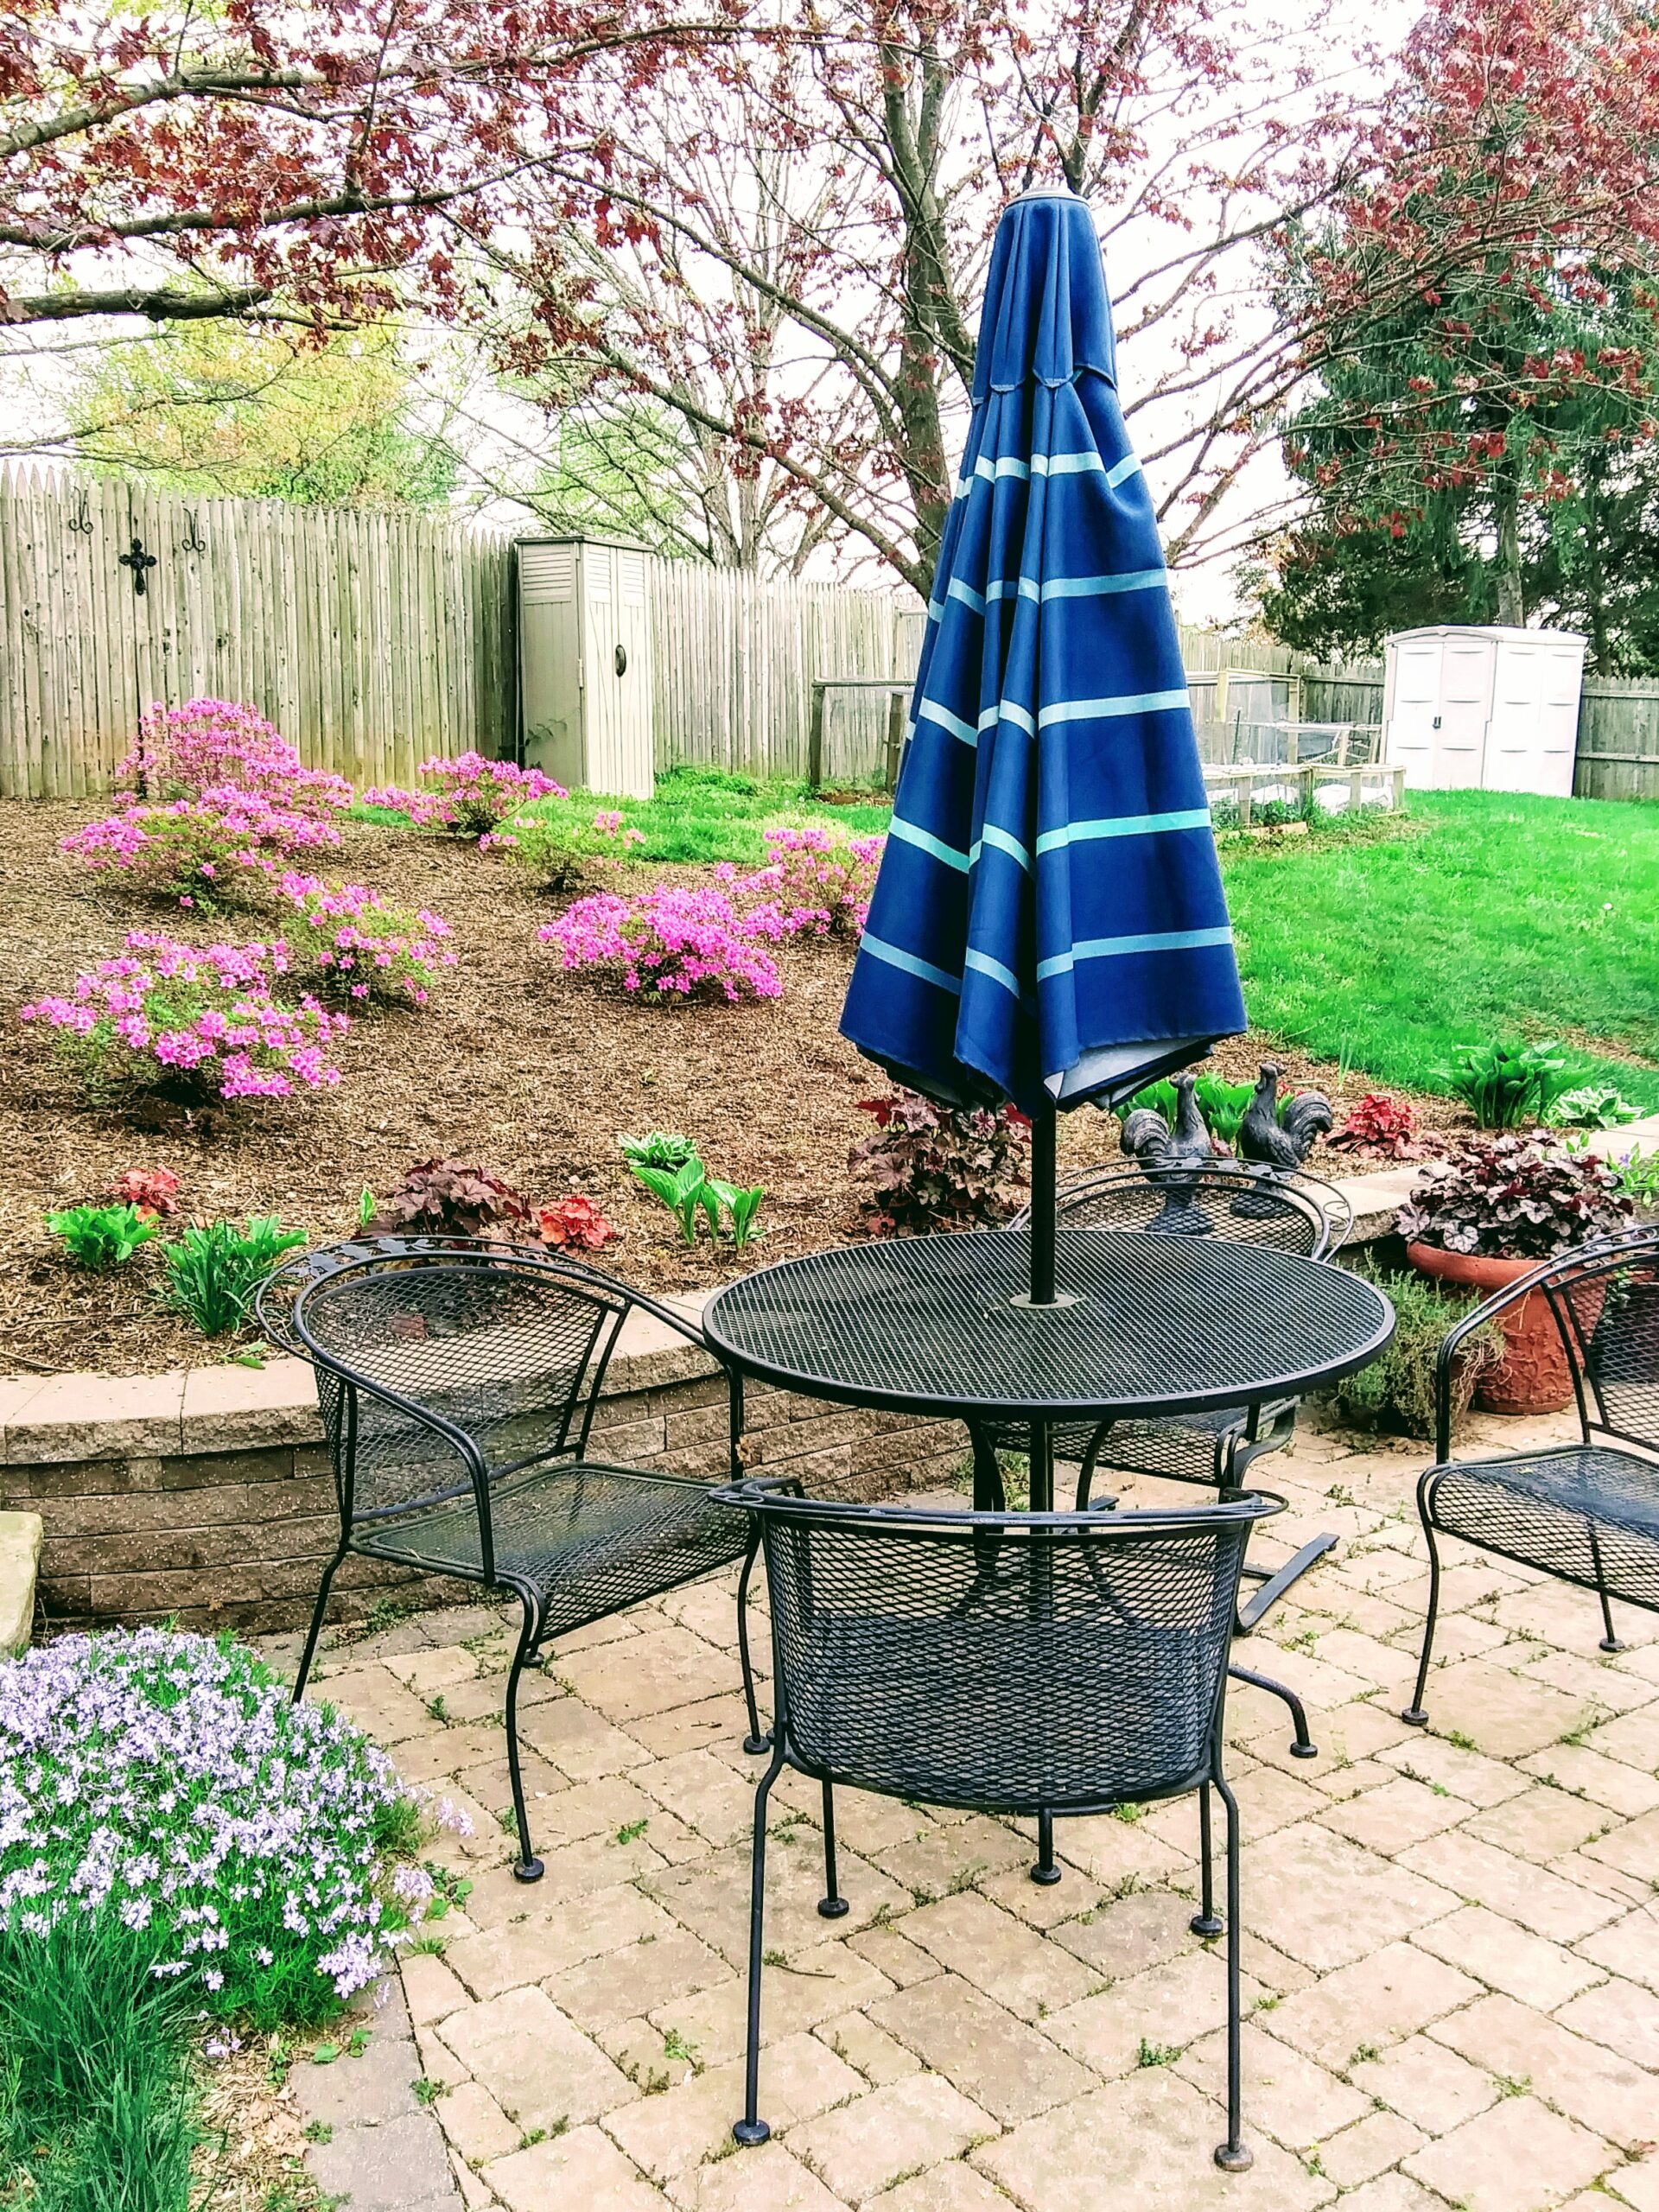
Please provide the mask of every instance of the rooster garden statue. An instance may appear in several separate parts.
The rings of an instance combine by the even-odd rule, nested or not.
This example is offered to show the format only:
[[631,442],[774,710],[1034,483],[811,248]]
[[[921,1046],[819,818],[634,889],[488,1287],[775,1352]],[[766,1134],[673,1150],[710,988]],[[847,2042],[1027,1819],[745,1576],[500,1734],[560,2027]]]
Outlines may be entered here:
[[1282,1173],[1300,1170],[1318,1136],[1331,1132],[1335,1116],[1325,1095],[1313,1090],[1300,1092],[1280,1109],[1277,1096],[1279,1082],[1283,1071],[1281,1065],[1271,1060],[1262,1062],[1253,1098],[1239,1126],[1237,1142],[1241,1159]]
[[1215,1149],[1197,1104],[1195,1077],[1185,1071],[1173,1077],[1178,1106],[1173,1127],[1154,1107],[1138,1107],[1126,1115],[1121,1128],[1120,1147],[1166,1195],[1163,1211],[1147,1227],[1154,1234],[1200,1235],[1210,1233],[1213,1224],[1194,1200],[1198,1173],[1215,1163]]

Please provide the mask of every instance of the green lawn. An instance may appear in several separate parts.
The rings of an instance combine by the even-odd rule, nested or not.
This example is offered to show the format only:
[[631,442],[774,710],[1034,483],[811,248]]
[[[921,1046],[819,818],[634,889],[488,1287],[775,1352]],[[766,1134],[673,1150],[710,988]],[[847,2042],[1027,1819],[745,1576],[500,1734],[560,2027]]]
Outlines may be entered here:
[[854,837],[885,830],[891,809],[877,793],[869,804],[827,806],[810,801],[805,783],[757,779],[683,766],[658,775],[655,797],[651,802],[579,795],[565,800],[539,800],[525,809],[527,814],[590,822],[595,806],[615,807],[646,841],[632,851],[635,859],[669,861],[732,861],[743,866],[759,865],[766,858],[762,830],[776,823],[823,823]]
[[1300,841],[1226,848],[1224,868],[1252,1024],[1319,1053],[1345,1059],[1384,1082],[1440,1090],[1433,1071],[1454,1046],[1499,1039],[1564,1038],[1584,1064],[1649,1111],[1659,1108],[1659,806],[1467,792],[1413,795],[1408,819],[1421,834],[1379,841]]

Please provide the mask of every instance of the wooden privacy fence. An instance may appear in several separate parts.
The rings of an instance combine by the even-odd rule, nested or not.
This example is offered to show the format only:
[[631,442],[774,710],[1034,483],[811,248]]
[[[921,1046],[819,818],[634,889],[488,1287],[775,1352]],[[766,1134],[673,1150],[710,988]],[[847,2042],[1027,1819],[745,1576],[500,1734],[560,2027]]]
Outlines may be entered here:
[[0,795],[61,798],[105,791],[143,707],[207,695],[251,702],[296,745],[306,760],[365,784],[412,781],[419,760],[435,753],[512,751],[514,735],[509,543],[448,518],[311,509],[275,501],[183,499],[137,485],[22,469],[0,472]]
[[1652,679],[1586,678],[1581,696],[1574,791],[1580,797],[1615,799],[1659,799],[1659,683]]

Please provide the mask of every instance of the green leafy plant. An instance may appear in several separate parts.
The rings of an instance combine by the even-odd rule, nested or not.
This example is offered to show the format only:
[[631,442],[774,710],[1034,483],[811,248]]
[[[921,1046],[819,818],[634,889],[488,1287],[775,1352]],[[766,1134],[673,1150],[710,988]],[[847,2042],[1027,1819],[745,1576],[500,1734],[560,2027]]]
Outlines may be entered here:
[[675,1171],[698,1155],[695,1141],[677,1133],[652,1131],[642,1136],[620,1135],[618,1141],[625,1159],[632,1168],[641,1165]]
[[188,1227],[179,1240],[162,1248],[167,1276],[162,1302],[193,1319],[204,1336],[212,1339],[231,1332],[244,1323],[257,1287],[284,1253],[306,1242],[302,1231],[283,1231],[277,1217],[251,1217],[245,1232],[223,1220]]
[[1640,1109],[1628,1102],[1614,1085],[1591,1084],[1564,1091],[1553,1101],[1542,1117],[1552,1127],[1599,1130],[1624,1126],[1640,1118]]
[[[755,1224],[765,1194],[764,1185],[744,1188],[710,1178],[705,1183],[704,1211],[708,1212],[708,1196],[711,1196],[725,1216],[735,1250],[741,1251],[758,1232]],[[718,1217],[710,1215],[711,1232],[718,1234]]]
[[1529,1118],[1544,1118],[1554,1103],[1573,1083],[1568,1063],[1555,1039],[1524,1046],[1500,1043],[1456,1047],[1450,1065],[1433,1070],[1434,1080],[1443,1084],[1449,1094],[1468,1105],[1479,1128],[1496,1129],[1512,1129]]
[[759,1232],[755,1224],[765,1194],[764,1186],[741,1187],[710,1176],[689,1140],[657,1134],[646,1141],[666,1147],[689,1147],[677,1166],[652,1164],[641,1158],[630,1158],[630,1166],[637,1179],[675,1216],[686,1246],[696,1243],[699,1218],[706,1219],[711,1237],[718,1239],[723,1225],[731,1236],[734,1251],[741,1251]]
[[[1446,1332],[1479,1300],[1479,1295],[1446,1289],[1413,1271],[1394,1274],[1363,1258],[1355,1269],[1382,1289],[1393,1304],[1397,1323],[1389,1347],[1378,1359],[1334,1385],[1330,1396],[1338,1415],[1348,1426],[1430,1439],[1435,1434],[1436,1367],[1440,1345]],[[1456,1357],[1452,1383],[1452,1434],[1459,1433],[1481,1374],[1503,1354],[1503,1336],[1496,1323],[1488,1323],[1465,1338]]]
[[676,1170],[632,1161],[632,1170],[637,1179],[673,1214],[678,1224],[683,1242],[689,1247],[696,1242],[699,1211],[702,1203],[707,1171],[695,1152]]
[[1659,1207],[1659,1147],[1643,1148],[1637,1147],[1623,1160],[1608,1163],[1622,1192],[1637,1205],[1645,1208]]
[[63,1241],[67,1259],[74,1265],[91,1271],[106,1271],[126,1262],[156,1233],[156,1219],[132,1204],[95,1205],[85,1205],[47,1215],[47,1229]]

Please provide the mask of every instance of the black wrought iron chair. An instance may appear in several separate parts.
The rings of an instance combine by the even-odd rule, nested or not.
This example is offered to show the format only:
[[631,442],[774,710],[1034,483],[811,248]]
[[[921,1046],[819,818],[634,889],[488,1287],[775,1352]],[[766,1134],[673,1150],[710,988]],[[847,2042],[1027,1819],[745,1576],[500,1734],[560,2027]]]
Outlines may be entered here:
[[766,1821],[769,1794],[785,1765],[822,1783],[827,1918],[846,1913],[836,1873],[833,1784],[982,1812],[1038,1818],[1039,1860],[1052,1861],[1052,1819],[1198,1791],[1203,1868],[1195,1933],[1221,1934],[1212,1892],[1210,1789],[1220,1794],[1227,1814],[1228,2134],[1215,2159],[1231,2171],[1252,2163],[1241,2137],[1238,1820],[1221,1767],[1224,1694],[1239,1577],[1251,1528],[1282,1502],[1253,1495],[1181,1510],[1023,1515],[824,1503],[790,1495],[783,1483],[761,1478],[715,1494],[750,1514],[762,1536],[771,1599],[776,1694],[772,1758],[757,1788],[753,1827],[746,2103],[734,2138],[757,2145],[770,2133],[758,2109]]
[[[1426,1694],[1442,1577],[1436,1534],[1445,1534],[1597,1592],[1601,1608],[1603,1651],[1618,1651],[1611,1599],[1659,1611],[1659,1226],[1616,1233],[1544,1263],[1465,1315],[1444,1338],[1438,1360],[1436,1459],[1418,1482],[1418,1505],[1430,1557],[1430,1592],[1419,1672],[1407,1722],[1427,1725]],[[1581,1440],[1483,1459],[1452,1460],[1451,1439],[1457,1349],[1471,1332],[1528,1297],[1545,1299],[1573,1381]]]
[[[642,1309],[696,1344],[704,1340],[683,1318],[598,1271],[564,1258],[495,1243],[387,1237],[360,1239],[292,1260],[261,1294],[261,1325],[312,1361],[333,1456],[340,1520],[340,1543],[323,1575],[293,1694],[302,1696],[336,1571],[350,1553],[513,1592],[524,1615],[505,1698],[508,1760],[523,1881],[542,1875],[528,1831],[517,1732],[517,1699],[522,1670],[555,1637],[744,1558],[746,1586],[754,1549],[742,1515],[712,1500],[705,1484],[588,1459],[588,1437],[607,1365],[627,1313]],[[753,1738],[759,1736],[741,1601],[738,1622]]]

